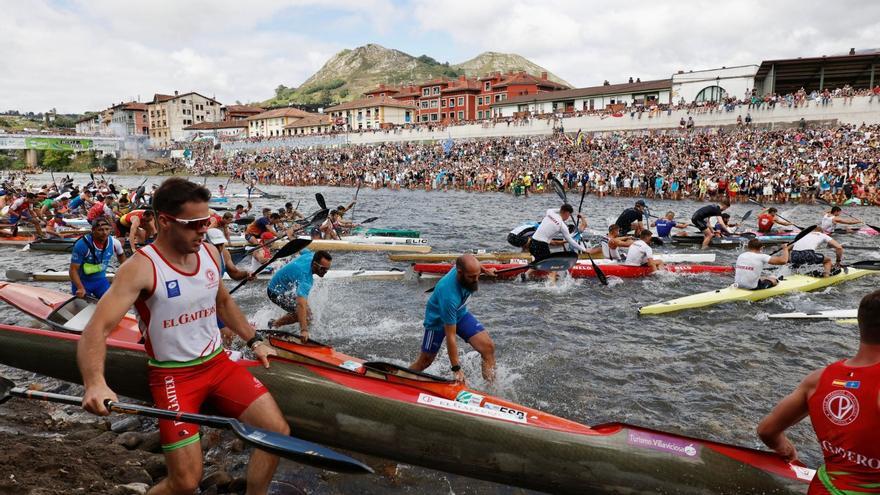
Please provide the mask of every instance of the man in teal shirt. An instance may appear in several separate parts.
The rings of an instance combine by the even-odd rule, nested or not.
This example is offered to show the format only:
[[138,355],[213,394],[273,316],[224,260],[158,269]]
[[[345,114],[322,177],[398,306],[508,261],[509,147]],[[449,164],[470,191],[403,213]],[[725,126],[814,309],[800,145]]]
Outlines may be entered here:
[[478,279],[482,272],[494,277],[494,270],[485,270],[473,255],[463,255],[456,260],[455,267],[438,282],[426,306],[424,323],[424,334],[420,355],[410,368],[416,371],[422,371],[432,364],[445,338],[452,371],[457,382],[465,382],[465,377],[461,369],[456,339],[457,335],[479,352],[482,358],[482,375],[487,382],[494,382],[495,370],[494,343],[482,324],[466,309],[466,302],[470,295],[478,289]]
[[288,263],[274,274],[267,287],[267,295],[272,302],[286,311],[285,315],[278,319],[268,322],[271,329],[298,322],[300,327],[300,334],[303,342],[307,342],[309,335],[309,329],[310,311],[308,305],[308,297],[313,284],[313,275],[324,276],[330,268],[332,260],[331,256],[328,252],[321,250],[314,252],[305,249],[299,257]]

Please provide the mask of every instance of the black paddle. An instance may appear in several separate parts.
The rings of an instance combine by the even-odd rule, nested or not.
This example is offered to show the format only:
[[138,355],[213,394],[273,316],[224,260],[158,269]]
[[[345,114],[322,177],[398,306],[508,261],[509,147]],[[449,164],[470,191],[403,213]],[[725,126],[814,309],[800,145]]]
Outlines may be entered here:
[[[595,262],[595,261],[589,253],[585,251],[598,280],[604,285],[607,286],[608,285],[608,281],[607,277],[604,273]],[[581,216],[582,206],[586,192],[586,182],[582,186],[582,192],[579,207],[578,214],[578,218],[575,220],[576,230],[579,224],[579,217]]]
[[327,208],[325,200],[322,194],[320,193],[316,193],[315,196],[317,203],[321,209],[322,210],[326,210]]
[[742,217],[739,222],[732,232],[733,233],[735,233],[739,228],[751,215],[753,211],[754,210],[748,210]]
[[[777,213],[776,216],[782,220],[790,223],[794,227],[799,229],[803,229],[803,227],[801,227],[795,224],[781,215]],[[762,208],[766,208],[763,204],[752,198],[748,198],[748,201]],[[820,198],[819,201],[823,201]]]
[[[197,424],[220,429],[228,429],[248,445],[285,458],[304,464],[343,473],[373,473],[372,469],[359,461],[317,444],[289,436],[247,425],[232,418],[178,412],[135,404],[112,401],[108,399],[104,403],[106,407],[114,412]],[[82,406],[82,397],[43,392],[15,386],[15,383],[0,376],[0,405],[13,397],[41,400],[77,406]]]
[[33,276],[33,272],[25,272],[20,270],[12,269],[8,269],[5,274],[7,280],[14,282],[30,281]]
[[[298,238],[290,241],[275,253],[270,260],[258,267],[253,273],[253,275],[259,274],[261,272],[272,263],[281,258],[290,256],[300,251],[311,243],[311,239],[304,239]],[[231,295],[248,282],[249,278],[245,278],[238,283],[230,292]]]
[[782,247],[772,252],[769,256],[773,256],[775,255],[783,250],[785,246],[790,246],[792,245],[816,229],[817,227],[816,225],[812,225],[800,231],[791,242],[787,243]]
[[379,217],[370,217],[361,222],[360,221],[360,225],[371,223],[379,219]]
[[844,266],[851,268],[862,269],[867,270],[880,271],[880,260],[864,260],[862,261],[858,261],[854,263]]

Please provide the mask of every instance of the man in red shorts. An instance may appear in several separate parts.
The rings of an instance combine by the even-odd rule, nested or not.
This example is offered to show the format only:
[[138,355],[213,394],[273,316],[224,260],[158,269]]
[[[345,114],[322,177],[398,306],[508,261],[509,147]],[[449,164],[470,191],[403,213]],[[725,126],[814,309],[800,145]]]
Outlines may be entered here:
[[809,495],[844,494],[850,495],[880,493],[880,443],[877,432],[880,427],[880,291],[875,291],[862,298],[858,311],[860,338],[859,348],[854,357],[836,362],[810,374],[762,420],[757,432],[765,444],[790,461],[797,460],[797,451],[785,434],[785,430],[798,423],[808,415],[821,447],[825,462],[818,470],[808,490]]
[[[158,407],[184,412],[197,412],[208,398],[223,415],[235,417],[248,424],[289,435],[289,428],[277,404],[261,383],[246,369],[232,362],[224,350],[216,321],[218,317],[247,343],[264,366],[269,367],[268,357],[276,352],[258,337],[221,282],[218,250],[203,240],[211,218],[208,203],[211,194],[203,187],[178,177],[165,181],[152,197],[159,231],[155,242],[140,250],[118,269],[116,282],[101,300],[79,343],[78,360],[85,388],[83,407],[90,412],[103,415],[110,414],[103,404],[106,399],[118,400],[104,379],[105,340],[133,303],[137,311],[146,340],[145,347],[149,357],[149,378],[152,395]],[[198,425],[160,419],[158,424],[169,475],[147,493],[153,495],[194,493],[201,481],[203,464]],[[260,450],[254,450],[247,474],[247,494],[266,494],[279,458]]]

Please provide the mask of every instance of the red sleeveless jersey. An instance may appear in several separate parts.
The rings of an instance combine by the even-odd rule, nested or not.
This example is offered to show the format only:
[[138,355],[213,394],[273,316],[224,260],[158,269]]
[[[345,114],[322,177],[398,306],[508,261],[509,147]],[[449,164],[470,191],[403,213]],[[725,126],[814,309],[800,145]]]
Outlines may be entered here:
[[770,232],[774,224],[774,217],[769,214],[765,213],[758,216],[757,219],[758,231],[764,233]]
[[880,391],[880,364],[866,367],[850,367],[840,361],[830,365],[823,371],[816,390],[808,402],[810,418],[822,450],[825,462],[824,473],[819,472],[813,480],[809,491],[810,495],[833,493],[825,488],[824,483],[831,483],[835,488],[853,493],[880,493],[880,420],[880,407],[877,402]]

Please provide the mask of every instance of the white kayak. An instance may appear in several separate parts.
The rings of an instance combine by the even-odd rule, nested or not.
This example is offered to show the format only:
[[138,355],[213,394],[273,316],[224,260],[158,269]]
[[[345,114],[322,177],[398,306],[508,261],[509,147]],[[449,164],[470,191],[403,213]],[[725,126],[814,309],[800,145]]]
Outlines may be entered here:
[[820,311],[812,313],[797,312],[773,314],[769,315],[769,318],[774,319],[796,319],[819,320],[826,320],[849,319],[857,318],[857,309],[847,309],[845,310],[832,310]]
[[343,236],[339,239],[342,241],[355,243],[370,244],[397,245],[428,245],[428,240],[424,238],[401,237],[381,236],[368,236],[358,235],[356,236]]

